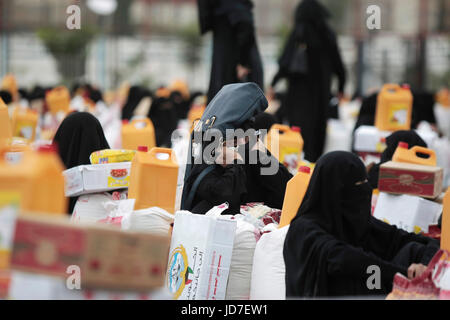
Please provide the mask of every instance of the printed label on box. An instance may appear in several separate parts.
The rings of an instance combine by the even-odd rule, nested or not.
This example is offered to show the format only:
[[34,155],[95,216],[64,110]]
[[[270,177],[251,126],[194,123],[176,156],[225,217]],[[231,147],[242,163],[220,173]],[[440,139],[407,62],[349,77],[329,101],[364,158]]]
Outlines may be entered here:
[[12,259],[12,267],[31,271],[35,270],[59,276],[66,276],[67,267],[71,265],[81,265],[83,251],[85,244],[85,233],[81,230],[64,226],[50,225],[24,220],[18,220],[16,226],[13,248]]
[[379,190],[388,192],[409,194],[426,195],[433,195],[435,187],[434,183],[436,174],[427,172],[415,172],[404,170],[382,168],[380,171],[379,184]]
[[129,186],[129,181],[130,179],[129,174],[129,170],[127,169],[113,169],[110,171],[110,175],[108,178],[108,188],[118,188],[123,187],[125,188]]

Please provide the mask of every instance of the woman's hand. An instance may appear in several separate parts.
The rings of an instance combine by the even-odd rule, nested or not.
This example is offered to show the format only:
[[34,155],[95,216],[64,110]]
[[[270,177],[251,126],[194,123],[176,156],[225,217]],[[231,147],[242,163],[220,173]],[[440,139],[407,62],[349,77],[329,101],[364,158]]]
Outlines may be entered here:
[[411,279],[421,276],[424,273],[427,268],[428,267],[422,264],[411,264],[409,268],[408,269],[408,278]]
[[243,161],[242,157],[241,156],[236,150],[234,147],[227,147],[225,144],[220,151],[216,159],[216,163],[221,165],[224,167],[234,163],[235,160],[242,161]]
[[264,144],[259,137],[257,141],[254,145],[251,150],[251,151],[255,151],[256,150],[266,154],[267,150]]
[[239,64],[236,69],[237,74],[237,78],[242,81],[250,72],[250,69]]

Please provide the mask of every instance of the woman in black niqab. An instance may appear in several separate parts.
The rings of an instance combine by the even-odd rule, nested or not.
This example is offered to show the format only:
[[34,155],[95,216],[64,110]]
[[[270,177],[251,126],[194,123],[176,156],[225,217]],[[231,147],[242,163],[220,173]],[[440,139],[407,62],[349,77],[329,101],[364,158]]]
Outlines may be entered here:
[[[89,113],[81,112],[76,112],[67,116],[60,125],[56,133],[53,141],[58,147],[60,157],[67,170],[68,169],[82,165],[86,165],[90,164],[90,156],[93,152],[110,148],[103,131],[101,124],[94,116]],[[72,213],[77,199],[79,197],[72,197],[69,202],[69,212]]]
[[[331,79],[334,74],[338,79],[338,94],[343,95],[346,78],[346,71],[338,48],[336,35],[328,25],[327,20],[330,16],[325,7],[315,0],[303,0],[296,9],[295,18],[295,25],[286,43],[279,61],[279,70],[273,79],[271,92],[280,79],[287,78],[288,86],[285,98],[283,102],[284,115],[291,126],[300,126],[305,143],[304,147],[305,159],[315,163],[322,153],[325,145],[327,118],[327,109],[329,105],[331,93]],[[303,68],[294,68],[295,65],[301,65]]]
[[[316,164],[306,195],[297,215],[291,223],[284,245],[284,257],[286,268],[286,297],[329,297],[338,296],[385,295],[391,291],[393,278],[397,272],[407,275],[408,267],[414,263],[428,264],[432,257],[439,248],[439,244],[431,239],[400,230],[372,217],[371,212],[371,190],[364,165],[358,157],[348,152],[336,151],[322,156]],[[381,288],[370,290],[367,285],[368,276],[367,268],[373,265],[380,267]]]

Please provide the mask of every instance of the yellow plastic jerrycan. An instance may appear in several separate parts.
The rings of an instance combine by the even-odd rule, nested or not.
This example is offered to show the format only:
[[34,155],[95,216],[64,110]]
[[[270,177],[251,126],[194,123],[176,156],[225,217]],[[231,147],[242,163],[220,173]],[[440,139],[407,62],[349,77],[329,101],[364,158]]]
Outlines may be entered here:
[[17,82],[15,77],[11,74],[6,74],[2,80],[1,87],[4,90],[8,91],[12,96],[12,102],[18,102],[19,96],[19,94]]
[[11,139],[12,138],[12,134],[11,121],[9,115],[8,109],[6,105],[2,99],[0,97],[0,147],[6,143],[6,141]]
[[437,102],[444,107],[449,108],[450,108],[450,91],[447,89],[442,89],[438,91],[435,96],[435,101]]
[[65,214],[67,211],[67,199],[64,192],[64,177],[63,175],[64,167],[53,146],[42,146],[36,151],[25,151],[21,160],[15,163],[10,163],[6,162],[3,155],[6,150],[1,150],[2,156],[0,159],[0,196],[3,194],[15,194],[20,200],[20,211],[28,213]]
[[17,107],[13,110],[12,119],[13,136],[16,137],[24,138],[30,141],[34,141],[36,136],[36,130],[39,118],[39,116],[36,110],[21,107]]
[[145,146],[149,149],[153,149],[156,145],[155,130],[153,124],[150,119],[146,118],[142,119],[136,119],[130,122],[123,121],[122,130],[122,148],[129,150],[137,150],[139,146]]
[[385,84],[382,88],[378,95],[375,120],[375,125],[379,130],[386,131],[409,130],[411,125],[412,109],[413,97],[408,85],[404,85],[401,87],[397,84]]
[[306,191],[308,187],[311,176],[311,169],[306,166],[301,166],[298,172],[287,184],[285,196],[283,204],[281,217],[280,221],[279,228],[289,225],[292,220],[296,215],[299,209],[305,195]]
[[138,151],[133,159],[131,169],[129,189],[129,199],[135,199],[135,210],[145,209],[151,207],[159,207],[170,213],[174,213],[175,207],[176,195],[178,176],[178,170],[179,166],[175,156],[171,149],[159,148],[153,148],[149,153],[147,147],[139,147]]
[[299,127],[294,127],[290,128],[289,126],[278,124],[274,124],[269,131],[266,137],[266,147],[277,159],[287,167],[297,170],[299,162],[301,161],[301,156],[303,149],[304,142]]
[[[395,162],[399,162],[416,164],[430,166],[436,166],[437,162],[436,155],[434,151],[420,146],[413,146],[410,150],[408,143],[404,142],[399,142],[398,146],[395,151],[392,160]],[[421,154],[428,155],[428,158],[422,158],[417,156],[417,154]]]
[[189,111],[188,116],[188,120],[191,125],[195,122],[194,121],[201,118],[206,108],[206,106],[204,105],[194,105]]
[[14,138],[7,140],[6,145],[5,143],[1,150],[4,150],[4,158],[7,162],[11,163],[15,163],[19,161],[23,156],[24,152],[31,151],[32,151],[32,149],[28,140],[21,138]]
[[71,99],[69,90],[65,86],[60,86],[51,90],[46,93],[46,101],[49,111],[53,114],[60,112],[66,113],[69,112]]
[[442,226],[441,233],[441,248],[450,251],[450,187],[449,187],[446,192],[444,196],[443,204],[442,223],[441,228]]

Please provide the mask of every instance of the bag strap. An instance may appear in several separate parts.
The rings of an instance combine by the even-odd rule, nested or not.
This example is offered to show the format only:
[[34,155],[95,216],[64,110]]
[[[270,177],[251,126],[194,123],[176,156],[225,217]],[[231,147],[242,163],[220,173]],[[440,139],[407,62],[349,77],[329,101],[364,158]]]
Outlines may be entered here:
[[201,172],[198,176],[194,182],[186,200],[183,204],[183,209],[186,210],[192,210],[191,206],[198,187],[204,177],[215,169],[215,165],[210,165]]

